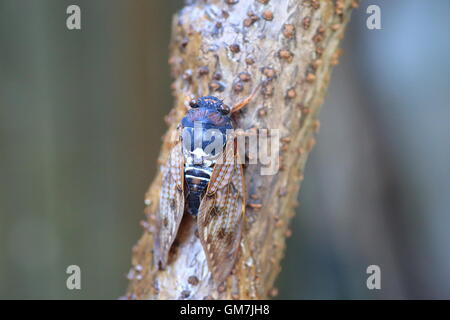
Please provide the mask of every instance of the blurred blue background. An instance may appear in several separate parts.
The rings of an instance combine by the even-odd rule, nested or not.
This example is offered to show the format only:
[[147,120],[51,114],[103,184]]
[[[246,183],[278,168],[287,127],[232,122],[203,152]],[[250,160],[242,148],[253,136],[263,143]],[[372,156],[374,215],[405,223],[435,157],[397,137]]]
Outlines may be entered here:
[[[0,298],[77,299],[114,299],[124,294],[127,284],[125,275],[130,265],[131,249],[142,233],[139,222],[143,217],[143,195],[156,170],[156,160],[165,126],[163,119],[171,107],[169,68],[167,64],[171,17],[182,5],[181,1],[65,0],[0,0]],[[343,44],[344,54],[334,72],[324,108],[321,113],[321,132],[307,165],[298,213],[292,223],[293,236],[288,239],[288,247],[278,281],[279,299],[363,299],[450,298],[450,47],[449,26],[450,1],[407,0],[387,1],[363,1],[353,15]],[[82,31],[69,31],[66,27],[66,7],[76,3],[82,8]],[[82,290],[67,291],[65,269],[70,264],[80,265],[82,272]],[[382,30],[368,30],[366,9],[372,3],[381,7]],[[368,290],[366,268],[372,264],[380,265],[382,290]]]

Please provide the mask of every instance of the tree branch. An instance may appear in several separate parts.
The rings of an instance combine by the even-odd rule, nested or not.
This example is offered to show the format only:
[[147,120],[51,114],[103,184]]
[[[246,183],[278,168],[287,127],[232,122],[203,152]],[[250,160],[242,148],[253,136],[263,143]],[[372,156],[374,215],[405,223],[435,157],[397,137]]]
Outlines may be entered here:
[[276,293],[272,286],[279,272],[286,239],[290,232],[288,226],[297,205],[297,196],[306,160],[315,142],[314,135],[319,129],[317,114],[324,98],[332,67],[337,64],[340,53],[339,45],[352,8],[358,4],[351,0],[318,1],[312,0],[210,0],[206,1],[192,1],[174,17],[170,64],[174,78],[173,90],[178,102],[166,118],[169,128],[165,135],[159,161],[164,164],[171,146],[171,138],[186,110],[184,103],[186,95],[199,96],[209,94],[222,98],[230,105],[244,98],[261,82],[263,86],[256,97],[236,117],[237,127],[245,129],[279,129],[281,134],[280,169],[276,175],[261,176],[261,165],[248,165],[245,169],[247,200],[246,217],[239,258],[232,273],[225,282],[217,286],[209,273],[202,247],[196,234],[196,225],[191,217],[185,215],[166,270],[159,270],[152,262],[153,239],[161,182],[161,173],[157,174],[146,195],[146,220],[142,222],[144,234],[133,249],[132,268],[129,274],[130,282],[127,297],[133,299],[205,299],[250,299],[265,298]]

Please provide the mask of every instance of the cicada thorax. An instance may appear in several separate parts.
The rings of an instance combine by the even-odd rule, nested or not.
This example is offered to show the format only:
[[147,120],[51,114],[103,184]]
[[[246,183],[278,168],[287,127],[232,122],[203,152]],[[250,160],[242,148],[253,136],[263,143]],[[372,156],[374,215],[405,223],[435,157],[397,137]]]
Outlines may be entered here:
[[209,184],[214,167],[220,157],[223,153],[227,140],[227,131],[233,128],[232,123],[227,111],[223,106],[222,101],[214,97],[202,97],[192,105],[192,109],[188,113],[183,119],[181,123],[181,135],[184,160],[184,171],[186,187],[185,191],[186,199],[186,212],[194,216],[198,215],[198,210],[202,199]]

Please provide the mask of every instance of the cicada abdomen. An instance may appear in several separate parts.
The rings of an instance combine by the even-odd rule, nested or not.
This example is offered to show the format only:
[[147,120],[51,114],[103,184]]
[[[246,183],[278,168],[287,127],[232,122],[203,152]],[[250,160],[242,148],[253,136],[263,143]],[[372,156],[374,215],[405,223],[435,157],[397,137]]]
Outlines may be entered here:
[[238,104],[231,110],[216,97],[206,96],[190,102],[191,108],[181,122],[179,127],[180,133],[180,140],[173,148],[169,156],[167,163],[163,168],[163,182],[160,199],[156,245],[157,245],[156,255],[159,263],[163,268],[167,263],[169,250],[176,236],[182,217],[185,212],[197,218],[199,235],[207,260],[209,268],[215,280],[220,283],[226,278],[233,268],[238,252],[241,236],[241,226],[243,217],[245,213],[245,190],[243,168],[237,161],[238,157],[235,145],[235,137],[230,132],[233,127],[230,113],[241,108],[250,101],[251,97]]

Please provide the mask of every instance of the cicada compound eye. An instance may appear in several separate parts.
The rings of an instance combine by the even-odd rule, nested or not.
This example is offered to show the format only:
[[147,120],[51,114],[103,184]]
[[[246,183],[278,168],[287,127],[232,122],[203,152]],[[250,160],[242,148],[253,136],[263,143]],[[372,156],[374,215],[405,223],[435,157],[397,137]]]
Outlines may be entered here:
[[230,108],[228,105],[223,104],[219,110],[223,115],[225,115],[229,114],[231,109]]
[[193,100],[190,100],[189,104],[191,108],[198,108],[198,104],[196,99],[191,99]]

